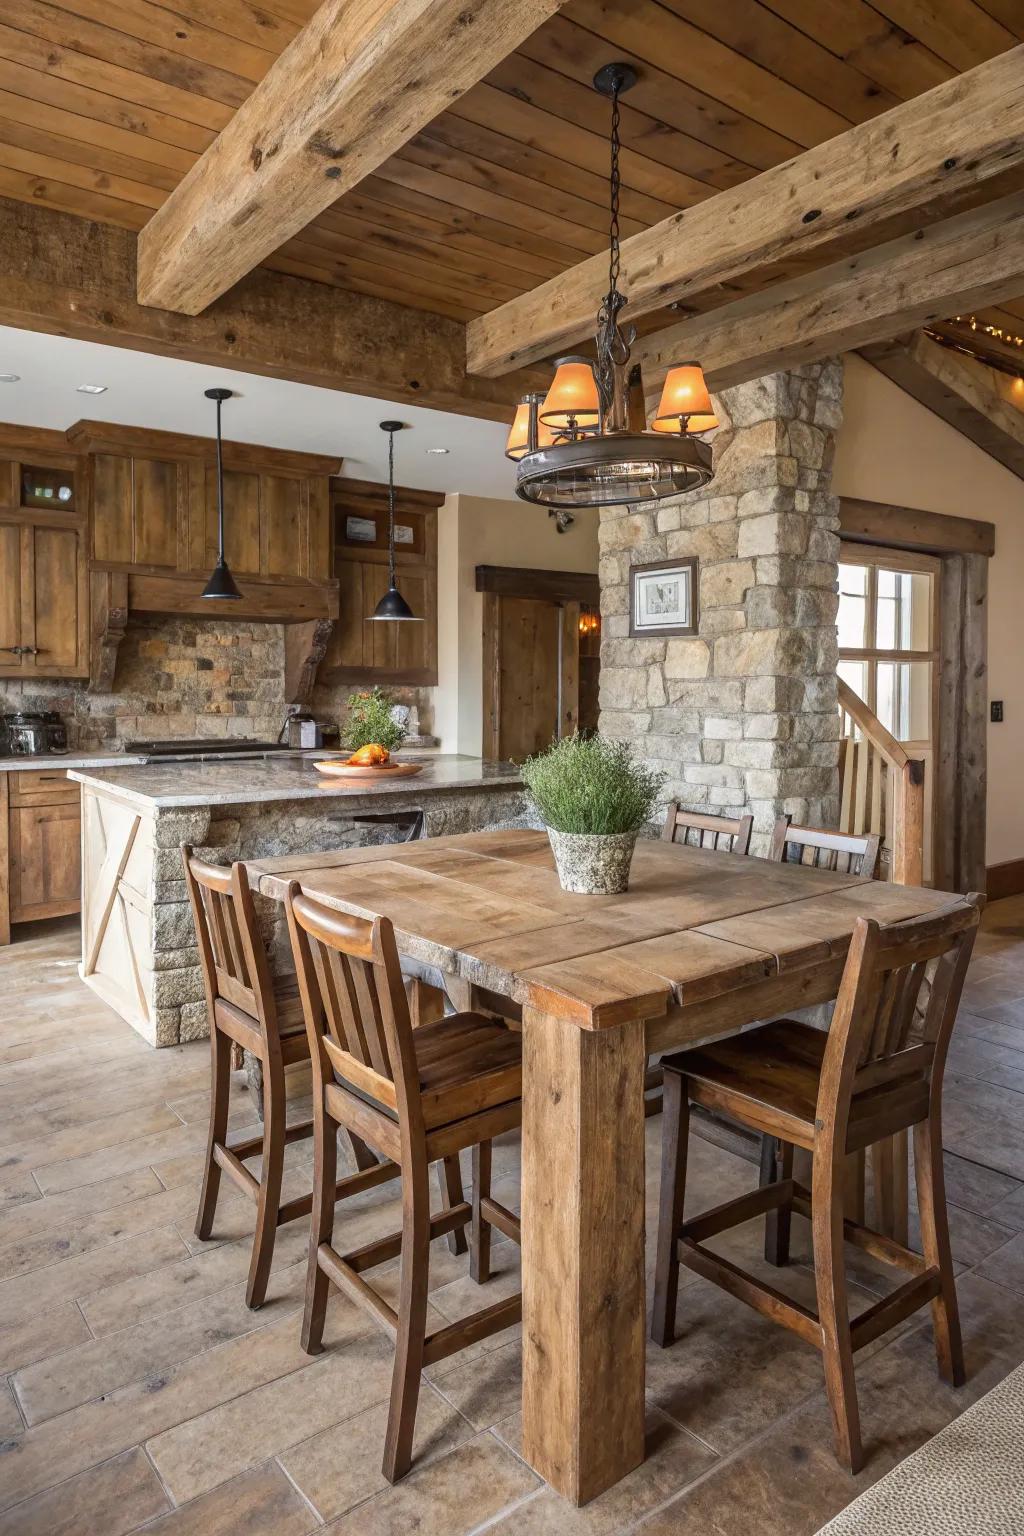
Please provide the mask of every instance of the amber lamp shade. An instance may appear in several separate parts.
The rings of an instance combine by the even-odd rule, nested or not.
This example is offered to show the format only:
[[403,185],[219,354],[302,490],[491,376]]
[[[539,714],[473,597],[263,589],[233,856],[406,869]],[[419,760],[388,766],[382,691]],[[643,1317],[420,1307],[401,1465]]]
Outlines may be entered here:
[[597,384],[591,363],[584,357],[566,357],[557,360],[555,376],[539,411],[539,421],[558,431],[597,429],[600,421],[600,408]]
[[[507,439],[505,453],[508,458],[518,461],[529,451],[529,423],[531,403],[538,404],[541,396],[525,397],[518,405]],[[544,423],[538,420],[537,441],[537,449],[551,446],[555,440],[555,433]]]
[[658,408],[652,425],[655,431],[676,432],[683,430],[693,434],[709,430],[718,425],[701,366],[697,362],[673,366],[667,374]]

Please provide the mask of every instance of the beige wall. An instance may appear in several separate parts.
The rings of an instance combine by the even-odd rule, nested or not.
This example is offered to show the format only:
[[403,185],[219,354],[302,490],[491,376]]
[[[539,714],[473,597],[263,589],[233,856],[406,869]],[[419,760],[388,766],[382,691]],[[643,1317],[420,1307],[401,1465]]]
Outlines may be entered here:
[[482,744],[482,594],[475,591],[475,569],[480,564],[554,570],[598,572],[597,512],[583,510],[565,535],[559,535],[547,511],[521,502],[453,494],[439,512],[438,568],[439,684],[435,694],[434,732],[441,738],[442,750],[480,755]]
[[1005,723],[988,726],[988,799],[987,862],[991,865],[1024,856],[1024,800],[1019,791],[1021,763],[1024,758],[1024,594],[1020,588],[1024,565],[1024,483],[855,355],[846,359],[844,418],[838,442],[833,481],[835,493],[992,522],[996,528],[996,553],[990,564],[989,656],[989,697],[1004,700]]

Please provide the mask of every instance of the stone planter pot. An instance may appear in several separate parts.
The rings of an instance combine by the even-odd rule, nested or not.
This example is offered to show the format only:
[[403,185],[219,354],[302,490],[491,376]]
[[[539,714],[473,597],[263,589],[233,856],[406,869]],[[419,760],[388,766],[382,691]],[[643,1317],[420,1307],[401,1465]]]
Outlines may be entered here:
[[627,891],[630,867],[638,834],[634,831],[620,834],[596,834],[566,833],[547,827],[561,886],[565,891],[584,894],[614,894]]

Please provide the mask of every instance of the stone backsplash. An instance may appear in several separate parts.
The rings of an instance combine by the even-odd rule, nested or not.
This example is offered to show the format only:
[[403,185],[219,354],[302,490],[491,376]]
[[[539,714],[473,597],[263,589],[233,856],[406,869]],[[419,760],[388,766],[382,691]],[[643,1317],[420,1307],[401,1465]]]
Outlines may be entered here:
[[[715,440],[715,477],[707,487],[670,503],[602,510],[600,523],[602,623],[600,731],[630,740],[667,775],[666,793],[686,807],[715,813],[755,815],[755,851],[764,852],[775,817],[788,811],[797,821],[830,826],[838,819],[837,590],[839,547],[838,503],[831,492],[831,465],[842,412],[842,364],[832,360],[752,381],[715,396],[722,426]],[[699,626],[696,638],[630,638],[628,621],[630,567],[674,556],[699,558]]]
[[[109,694],[88,694],[83,681],[59,680],[27,683],[0,679],[0,712],[56,710],[67,720],[72,750],[119,750],[127,740],[188,737],[276,739],[286,715],[283,626],[270,624],[140,616],[130,618],[118,655],[113,691]],[[340,720],[353,687],[316,687],[310,709],[323,723]],[[432,690],[393,689],[397,701],[419,706],[422,730],[429,731],[432,714]]]

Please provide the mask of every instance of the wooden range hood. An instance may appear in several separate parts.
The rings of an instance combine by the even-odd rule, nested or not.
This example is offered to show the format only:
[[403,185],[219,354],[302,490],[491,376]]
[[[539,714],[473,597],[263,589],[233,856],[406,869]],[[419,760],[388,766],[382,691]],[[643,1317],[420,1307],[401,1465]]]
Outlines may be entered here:
[[225,441],[224,450],[227,557],[242,594],[241,602],[204,599],[201,594],[216,554],[216,475],[214,439],[83,420],[67,431],[67,442],[79,456],[90,515],[90,691],[110,690],[119,645],[130,613],[165,614],[203,620],[241,620],[285,624],[288,701],[301,702],[307,695],[339,613],[338,583],[333,576],[330,477],[341,468],[338,458]]

